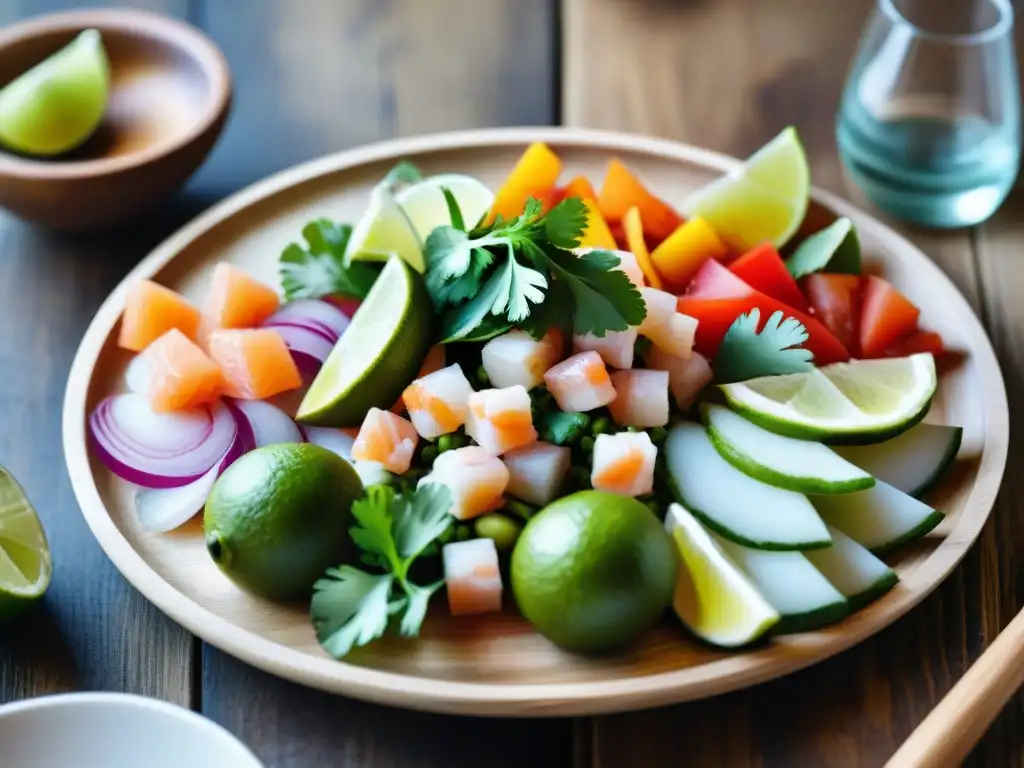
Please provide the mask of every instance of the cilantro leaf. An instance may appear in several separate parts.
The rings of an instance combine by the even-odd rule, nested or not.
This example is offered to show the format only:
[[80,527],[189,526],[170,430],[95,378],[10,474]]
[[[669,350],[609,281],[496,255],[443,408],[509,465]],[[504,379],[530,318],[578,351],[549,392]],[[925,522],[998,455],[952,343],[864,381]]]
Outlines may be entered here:
[[393,530],[395,547],[399,556],[405,560],[410,561],[420,555],[427,545],[439,537],[449,528],[453,521],[450,511],[452,504],[451,492],[445,485],[429,483],[417,489],[411,497],[403,497],[395,506]]
[[327,219],[318,219],[306,225],[301,232],[306,243],[305,247],[295,243],[289,244],[280,254],[279,267],[283,291],[286,301],[302,298],[319,298],[334,294],[357,299],[364,298],[376,280],[379,268],[363,262],[344,265],[344,254],[353,228],[346,224],[340,225]]
[[537,305],[545,299],[544,289],[548,286],[547,278],[536,270],[520,264],[516,259],[510,244],[504,269],[495,274],[500,284],[497,297],[490,311],[495,315],[506,314],[509,321],[513,324],[525,319],[530,313],[529,301]]
[[760,311],[756,308],[737,318],[725,335],[714,360],[715,379],[720,383],[740,382],[763,376],[780,375],[803,372],[811,369],[812,352],[800,346],[808,340],[807,330],[795,317],[784,318],[783,311],[776,311],[768,319],[759,333],[757,329],[760,322]]
[[574,301],[573,322],[573,333],[580,335],[590,333],[600,338],[610,331],[625,331],[631,326],[639,325],[646,316],[646,307],[642,296],[623,271],[617,269],[620,263],[619,257],[607,250],[594,250],[580,256],[564,250],[549,248],[542,252],[551,265],[557,279],[565,281]]
[[543,219],[544,229],[548,242],[558,248],[570,250],[579,247],[581,238],[586,228],[588,215],[586,207],[581,199],[577,197],[571,197],[565,199],[546,214]]
[[831,272],[859,275],[861,271],[859,240],[850,218],[841,217],[827,227],[815,233],[802,242],[791,256],[785,260],[786,266],[791,275],[796,279],[827,268]]
[[325,577],[316,582],[310,608],[311,619],[321,645],[336,658],[344,657],[354,646],[362,646],[381,636],[387,628],[389,613],[389,598],[393,577],[387,574],[373,575],[349,566],[327,570]]
[[392,532],[393,516],[392,510],[396,503],[394,490],[388,486],[378,485],[367,488],[365,497],[352,504],[352,513],[357,522],[350,532],[351,537],[360,549],[369,554],[379,556],[394,570],[400,569],[401,561]]
[[401,635],[407,637],[414,637],[418,635],[427,611],[430,598],[444,585],[445,581],[441,580],[430,585],[423,587],[408,583],[405,586],[407,597],[404,614],[401,620],[399,630]]
[[453,227],[443,226],[434,229],[427,239],[425,250],[428,266],[426,278],[426,287],[436,308],[441,309],[447,306],[455,306],[477,295],[485,272],[494,260],[493,255],[483,247],[479,247],[466,233]]
[[404,187],[420,181],[424,178],[417,166],[407,160],[402,160],[395,165],[385,176],[382,182],[392,193]]

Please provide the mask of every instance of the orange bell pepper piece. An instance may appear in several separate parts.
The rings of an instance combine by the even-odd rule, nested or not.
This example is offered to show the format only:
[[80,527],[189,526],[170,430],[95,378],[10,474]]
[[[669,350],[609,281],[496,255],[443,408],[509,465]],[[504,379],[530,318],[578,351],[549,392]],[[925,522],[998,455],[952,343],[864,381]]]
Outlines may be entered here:
[[685,222],[667,237],[651,254],[651,261],[665,283],[675,292],[680,293],[684,291],[691,280],[703,264],[710,258],[721,259],[728,254],[728,248],[706,221],[698,217]]
[[610,222],[615,223],[620,222],[630,208],[635,207],[640,211],[646,233],[653,241],[659,243],[677,229],[684,219],[666,203],[649,192],[633,174],[618,159],[613,159],[609,165],[603,186],[597,200],[603,216]]
[[641,215],[638,207],[633,207],[626,212],[622,222],[628,248],[634,255],[647,282],[651,287],[661,290],[664,286],[663,282],[651,259],[646,243]]
[[543,143],[537,142],[528,147],[498,192],[486,221],[490,224],[499,213],[506,220],[516,218],[522,213],[528,199],[532,197],[544,201],[550,191],[554,187],[561,172],[561,162],[557,155]]

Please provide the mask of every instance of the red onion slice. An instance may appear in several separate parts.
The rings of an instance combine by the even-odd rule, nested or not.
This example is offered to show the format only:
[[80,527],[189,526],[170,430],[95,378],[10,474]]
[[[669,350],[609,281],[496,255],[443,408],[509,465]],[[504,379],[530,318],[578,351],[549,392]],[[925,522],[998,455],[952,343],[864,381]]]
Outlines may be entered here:
[[255,448],[278,443],[296,443],[303,442],[302,436],[296,424],[284,411],[265,401],[251,400],[233,400],[230,405],[248,422],[252,434]]
[[351,461],[351,450],[355,440],[351,435],[339,429],[310,426],[302,426],[302,431],[307,442],[321,446],[335,453],[345,459]]
[[318,333],[303,327],[284,325],[273,325],[268,327],[282,337],[292,354],[293,359],[303,372],[315,374],[320,368],[334,347],[334,343],[328,340]]
[[123,479],[148,488],[168,488],[185,486],[197,480],[217,465],[231,447],[237,432],[234,418],[222,402],[192,410],[167,413],[153,412],[144,396],[133,393],[108,397],[95,408],[89,419],[90,432],[99,457],[110,470]]
[[223,463],[218,463],[204,475],[190,484],[174,488],[143,488],[138,491],[135,498],[135,508],[140,523],[145,530],[157,533],[167,532],[183,525],[202,509],[223,467]]
[[331,331],[335,338],[339,338],[347,329],[349,322],[349,316],[337,307],[327,302],[313,299],[299,299],[285,304],[266,321],[263,325],[275,325],[284,324],[304,326],[321,326]]

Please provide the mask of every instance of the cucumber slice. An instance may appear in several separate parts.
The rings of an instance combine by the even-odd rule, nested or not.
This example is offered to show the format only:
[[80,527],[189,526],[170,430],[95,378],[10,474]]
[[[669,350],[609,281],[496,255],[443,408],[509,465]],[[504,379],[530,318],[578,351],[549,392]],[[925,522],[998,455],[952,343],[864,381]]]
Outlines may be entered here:
[[829,527],[834,545],[830,548],[806,552],[806,557],[847,599],[851,612],[858,610],[888,592],[899,580],[897,574],[876,556],[838,529]]
[[699,638],[718,646],[732,648],[754,642],[778,623],[780,616],[751,582],[729,558],[709,532],[686,510],[678,504],[671,504],[664,523],[679,552],[682,566],[679,570],[673,604],[676,613],[685,626]]
[[754,424],[724,406],[707,404],[701,408],[709,437],[721,456],[749,476],[767,484],[801,493],[816,494],[848,493],[873,487],[875,481],[873,477],[820,443],[783,436],[768,431]]
[[961,445],[963,432],[962,427],[928,424],[921,423],[906,432],[888,441],[870,446],[842,446],[835,449],[838,454],[875,477],[912,496],[919,497],[929,490],[954,461]]
[[922,536],[937,526],[944,519],[942,514],[926,504],[881,481],[876,481],[876,485],[870,489],[850,494],[811,497],[813,504],[827,524],[837,528],[871,551],[877,553],[885,552]]
[[738,543],[754,548],[772,550],[802,550],[831,546],[831,540],[824,524],[807,498],[801,494],[771,486],[749,477],[721,457],[712,444],[703,426],[690,422],[683,422],[672,428],[664,446],[666,461],[674,493],[681,503],[712,530]]
[[820,573],[803,553],[756,550],[719,538],[718,542],[722,549],[753,583],[782,617],[774,630],[778,633],[790,633],[816,629],[839,620],[849,613],[849,605],[843,594]]

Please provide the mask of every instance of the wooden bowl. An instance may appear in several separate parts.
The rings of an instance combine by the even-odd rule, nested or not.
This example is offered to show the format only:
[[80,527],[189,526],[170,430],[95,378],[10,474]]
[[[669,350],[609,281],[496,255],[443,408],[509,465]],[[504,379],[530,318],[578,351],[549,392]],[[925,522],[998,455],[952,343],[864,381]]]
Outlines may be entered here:
[[950,280],[919,249],[880,222],[837,197],[814,190],[814,203],[851,218],[857,227],[868,273],[882,274],[921,308],[922,326],[940,332],[950,349],[964,353],[963,363],[943,373],[927,420],[964,426],[963,444],[956,463],[927,498],[947,516],[938,529],[887,557],[902,581],[888,594],[839,623],[818,631],[783,636],[738,652],[719,651],[690,638],[673,616],[618,653],[592,657],[564,653],[531,629],[510,604],[504,612],[451,620],[443,599],[435,599],[419,640],[387,637],[336,662],[317,644],[306,606],[272,604],[241,591],[221,573],[206,552],[200,516],[169,535],[143,531],[134,510],[134,488],[108,471],[88,446],[86,417],[101,399],[123,389],[129,355],[115,343],[127,292],[139,278],[151,278],[201,303],[216,263],[226,259],[271,285],[277,283],[278,256],[310,220],[326,216],[342,221],[357,221],[374,186],[399,159],[412,160],[425,174],[467,172],[496,188],[531,141],[546,141],[562,159],[564,175],[601,179],[611,156],[620,158],[666,200],[677,207],[693,189],[739,166],[737,160],[674,142],[574,128],[490,129],[397,140],[330,155],[276,174],[218,204],[157,247],[113,291],[87,329],[69,374],[63,413],[64,450],[74,491],[90,528],[113,563],[148,599],[201,638],[268,672],[328,691],[384,703],[450,713],[511,716],[583,715],[663,705],[734,690],[783,675],[849,648],[899,618],[935,588],[966,553],[988,516],[1003,474],[1009,437],[1007,399],[998,363],[980,322]]
[[111,87],[107,109],[99,129],[85,144],[70,153],[50,159],[36,159],[0,150],[0,205],[23,217],[60,230],[96,229],[119,222],[151,206],[185,181],[200,165],[216,141],[230,108],[232,80],[224,57],[207,37],[184,23],[154,14],[132,10],[96,9],[41,16],[0,30],[0,87],[70,42],[79,32],[93,27],[100,32],[111,66]]

